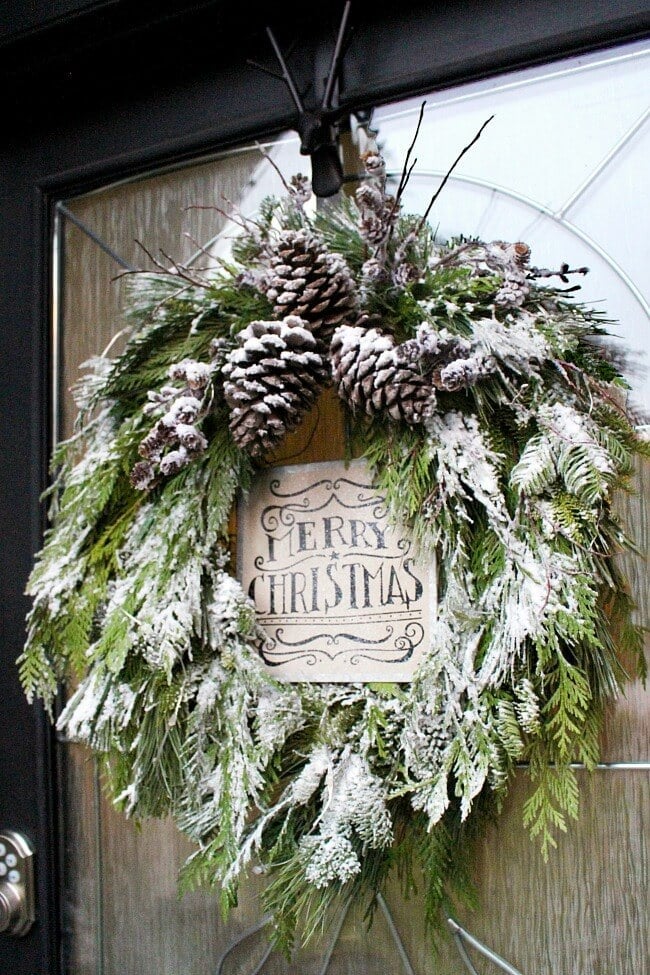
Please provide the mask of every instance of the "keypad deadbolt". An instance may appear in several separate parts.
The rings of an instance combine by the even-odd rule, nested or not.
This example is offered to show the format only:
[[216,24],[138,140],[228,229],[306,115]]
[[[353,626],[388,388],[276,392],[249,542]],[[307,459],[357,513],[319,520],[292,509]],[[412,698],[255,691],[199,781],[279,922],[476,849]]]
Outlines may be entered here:
[[0,933],[16,936],[22,936],[28,932],[35,919],[33,848],[28,840],[21,834],[11,830],[2,830],[0,834]]

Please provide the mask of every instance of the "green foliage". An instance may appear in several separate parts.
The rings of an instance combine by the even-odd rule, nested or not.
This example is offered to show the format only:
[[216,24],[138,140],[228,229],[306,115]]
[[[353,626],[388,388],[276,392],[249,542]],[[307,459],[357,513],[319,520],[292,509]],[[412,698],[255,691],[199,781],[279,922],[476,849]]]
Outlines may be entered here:
[[578,818],[579,806],[578,787],[575,772],[567,765],[554,766],[545,751],[539,749],[530,754],[530,778],[537,784],[535,789],[524,805],[523,822],[530,831],[531,836],[540,841],[542,856],[547,860],[551,850],[557,847],[556,832],[566,832],[568,828],[567,817],[574,819]]
[[365,434],[366,446],[364,456],[375,475],[377,486],[385,496],[389,510],[395,522],[410,525],[416,544],[424,548],[432,546],[430,527],[424,519],[418,518],[432,502],[436,492],[435,470],[432,464],[428,445],[413,428],[393,425],[377,421]]
[[352,270],[359,272],[363,263],[370,255],[368,248],[359,233],[358,228],[359,211],[355,200],[348,196],[342,196],[335,206],[327,206],[322,210],[318,211],[314,220],[314,228],[330,250],[342,255]]
[[[286,952],[320,931],[337,904],[352,898],[371,905],[391,874],[399,876],[405,895],[423,887],[427,920],[432,930],[459,899],[473,904],[471,845],[506,793],[517,766],[527,763],[533,790],[524,807],[524,821],[546,857],[579,810],[574,762],[595,767],[603,708],[625,681],[624,655],[642,672],[642,632],[614,556],[630,544],[612,511],[612,491],[627,486],[637,454],[650,453],[606,384],[623,385],[615,363],[598,345],[603,323],[597,314],[526,278],[521,303],[507,306],[497,300],[506,276],[488,253],[471,256],[483,244],[461,239],[441,247],[418,218],[399,216],[382,245],[368,245],[356,201],[345,198],[310,217],[293,201],[266,201],[233,247],[233,261],[204,283],[179,274],[144,275],[128,294],[133,328],[123,353],[112,361],[99,359],[76,388],[81,413],[74,436],[55,450],[50,498],[52,522],[28,585],[33,604],[19,669],[25,692],[51,707],[61,680],[76,686],[58,723],[63,731],[101,754],[109,793],[127,816],[171,816],[198,847],[181,874],[181,890],[206,885],[220,888],[224,913],[236,903],[238,877],[257,858],[269,873],[264,905],[275,915],[275,943]],[[400,343],[417,335],[421,325],[462,338],[476,368],[475,380],[456,386],[438,381],[428,420],[420,426],[345,412],[352,442],[370,465],[393,522],[408,532],[420,557],[438,560],[438,605],[423,660],[412,684],[279,685],[261,667],[254,607],[227,573],[229,517],[237,497],[251,486],[256,467],[233,441],[217,365],[201,402],[201,433],[208,445],[176,474],[163,477],[143,493],[128,480],[153,420],[142,408],[169,380],[170,367],[185,359],[209,363],[215,346],[233,349],[241,329],[274,313],[269,299],[253,283],[264,272],[279,229],[304,227],[345,260],[358,288],[362,310],[380,316],[381,328]],[[386,267],[370,281],[363,265],[383,248]]]

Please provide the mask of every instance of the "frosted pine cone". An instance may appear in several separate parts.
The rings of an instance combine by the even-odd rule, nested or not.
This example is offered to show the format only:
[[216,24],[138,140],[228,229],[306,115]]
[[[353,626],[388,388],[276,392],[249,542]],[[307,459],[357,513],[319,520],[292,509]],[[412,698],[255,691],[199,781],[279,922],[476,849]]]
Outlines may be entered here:
[[381,177],[385,172],[385,163],[383,157],[377,149],[371,149],[362,154],[362,161],[367,172],[370,176],[377,177]]
[[515,261],[519,266],[524,267],[528,265],[530,259],[531,251],[530,246],[524,242],[518,241],[512,245],[513,252]]
[[205,451],[208,441],[195,424],[202,420],[206,412],[204,400],[215,366],[190,359],[186,359],[169,367],[169,378],[186,383],[183,387],[163,386],[161,390],[148,392],[148,403],[142,408],[146,416],[165,411],[139,444],[139,453],[143,460],[136,463],[131,472],[131,483],[138,490],[146,491],[152,489],[159,481],[157,472],[165,476],[172,476]]
[[355,194],[359,210],[359,232],[363,239],[374,248],[386,240],[392,227],[399,217],[399,208],[394,197],[387,195],[384,190],[375,181],[361,185]]
[[335,333],[331,344],[333,378],[340,397],[346,402],[353,411],[362,411],[371,416],[386,411],[394,420],[403,420],[412,425],[422,422],[429,410],[434,408],[435,394],[429,381],[415,366],[403,359],[391,336],[385,334],[378,329],[357,325],[340,327]]
[[432,374],[432,382],[438,389],[451,392],[472,386],[495,371],[496,364],[493,358],[478,352],[472,355],[455,359],[444,366],[435,370]]
[[504,307],[520,307],[525,301],[530,293],[530,286],[524,274],[513,275],[511,274],[506,274],[502,284],[497,293],[494,300],[497,305]]
[[143,460],[136,463],[131,472],[130,478],[132,486],[137,490],[145,491],[151,489],[156,483],[156,476],[153,464],[147,460]]
[[327,347],[335,328],[353,317],[356,304],[354,278],[341,255],[329,252],[324,244],[305,229],[283,231],[277,240],[269,249],[269,271],[264,288],[268,297],[274,304],[274,313],[279,317],[296,316],[302,319],[314,334],[323,347]]
[[301,208],[309,201],[312,195],[312,188],[310,180],[305,176],[301,174],[296,174],[290,178],[289,186],[292,197],[296,204]]
[[471,386],[494,371],[496,366],[493,358],[480,351],[475,351],[469,341],[462,337],[451,333],[446,329],[436,330],[425,322],[417,329],[416,337],[403,343],[398,348],[398,355],[403,363],[409,363],[423,375],[428,377],[430,384],[436,389],[447,392],[453,392]]
[[234,439],[241,448],[256,456],[277,446],[289,431],[297,426],[305,412],[310,408],[328,377],[328,370],[315,338],[303,320],[295,316],[288,316],[282,321],[253,321],[238,336],[239,347],[231,352],[223,368],[225,399],[231,410],[230,428]]

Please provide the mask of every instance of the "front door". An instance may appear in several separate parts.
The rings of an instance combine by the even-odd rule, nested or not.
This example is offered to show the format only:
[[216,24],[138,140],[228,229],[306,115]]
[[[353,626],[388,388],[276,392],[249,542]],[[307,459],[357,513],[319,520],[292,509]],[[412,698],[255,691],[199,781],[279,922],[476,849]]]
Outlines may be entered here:
[[[94,763],[74,746],[54,746],[45,717],[23,703],[12,663],[20,648],[25,601],[20,596],[42,524],[34,498],[43,479],[44,439],[70,431],[73,415],[67,391],[81,362],[105,347],[121,326],[124,281],[111,282],[122,266],[143,266],[142,245],[160,247],[183,260],[217,245],[224,218],[210,207],[219,195],[251,209],[279,184],[250,143],[164,171],[143,170],[142,151],[70,177],[63,172],[65,132],[55,165],[19,172],[12,172],[16,196],[28,201],[14,212],[16,236],[28,218],[42,247],[41,309],[36,309],[33,331],[10,318],[11,344],[3,398],[7,452],[14,466],[3,472],[4,565],[2,766],[1,827],[23,832],[35,848],[37,922],[23,939],[0,934],[0,969],[20,973],[197,975],[215,971],[229,944],[258,920],[253,877],[228,928],[220,922],[216,898],[199,892],[177,901],[176,872],[189,849],[168,823],[146,823],[140,830],[125,822],[105,803]],[[461,233],[529,241],[541,266],[560,258],[593,267],[585,300],[607,299],[608,312],[623,323],[625,341],[636,357],[647,350],[647,296],[641,160],[647,137],[648,48],[639,43],[430,95],[408,202],[420,211],[454,156],[489,114],[497,113],[494,130],[455,173],[433,217],[442,237]],[[476,870],[483,896],[480,910],[460,918],[467,928],[523,972],[641,971],[648,956],[644,820],[648,805],[649,729],[642,691],[635,687],[610,723],[602,768],[585,782],[582,818],[547,868],[520,829],[521,796],[514,794],[504,821],[478,852]],[[331,960],[331,971],[399,970],[399,955],[387,916],[379,913],[370,939],[354,913],[345,922]],[[403,904],[396,892],[388,907],[416,972],[463,972],[465,965],[452,942],[433,958],[416,905]],[[417,119],[419,101],[387,104],[373,121],[389,151],[388,164],[398,171]],[[255,934],[224,960],[223,972],[253,972],[262,959],[263,941]],[[327,942],[296,958],[291,966],[272,956],[263,971],[320,972]],[[288,176],[300,166],[295,140],[285,136],[273,150]],[[645,527],[648,487],[624,502],[630,520]],[[647,582],[636,564],[631,565],[641,611],[647,610]],[[34,282],[23,266],[9,284],[28,291]],[[221,142],[234,140],[238,126],[222,121]],[[636,377],[635,396],[648,399],[647,379]],[[28,159],[34,135],[20,134]],[[132,170],[139,178],[111,185]],[[159,161],[171,155],[159,146]],[[39,198],[28,195],[37,182]]]

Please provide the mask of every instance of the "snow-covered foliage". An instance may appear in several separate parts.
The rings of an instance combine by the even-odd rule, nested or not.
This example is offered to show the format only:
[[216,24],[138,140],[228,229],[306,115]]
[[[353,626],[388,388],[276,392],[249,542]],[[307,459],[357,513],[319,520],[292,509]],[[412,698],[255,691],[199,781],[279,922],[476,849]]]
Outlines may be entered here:
[[[529,763],[534,787],[524,818],[546,850],[578,807],[571,761],[595,762],[600,713],[621,682],[605,605],[622,625],[628,649],[639,636],[629,622],[629,599],[613,558],[626,539],[610,508],[613,490],[625,484],[634,452],[646,450],[610,389],[622,381],[593,339],[601,331],[597,315],[540,283],[526,244],[464,241],[441,246],[421,219],[407,217],[386,190],[382,160],[376,153],[367,158],[368,178],[354,200],[308,218],[301,181],[286,201],[265,203],[259,219],[237,240],[232,264],[204,283],[182,270],[139,278],[129,300],[135,329],[124,353],[116,360],[96,359],[78,389],[79,429],[55,454],[51,525],[28,587],[34,601],[20,670],[27,694],[52,705],[60,680],[74,687],[57,722],[62,733],[104,755],[115,800],[130,816],[168,815],[197,843],[182,882],[222,884],[224,908],[235,902],[237,877],[256,858],[269,874],[268,905],[277,913],[279,938],[288,944],[298,923],[308,929],[333,891],[375,891],[391,867],[412,857],[414,835],[427,870],[429,912],[440,905],[466,826],[504,793],[519,761]],[[256,461],[231,439],[225,383],[240,359],[255,383],[252,323],[268,324],[272,311],[267,272],[277,238],[287,231],[315,242],[320,267],[337,272],[332,295],[320,278],[312,290],[336,303],[341,276],[353,278],[361,308],[345,294],[336,308],[336,378],[352,437],[373,468],[393,518],[409,528],[418,547],[437,559],[440,597],[422,663],[411,685],[280,685],[262,668],[254,606],[229,571],[229,517],[237,492],[248,489]],[[286,341],[311,342],[310,321],[302,320]]]

